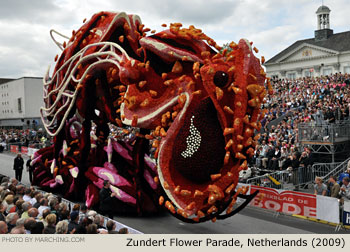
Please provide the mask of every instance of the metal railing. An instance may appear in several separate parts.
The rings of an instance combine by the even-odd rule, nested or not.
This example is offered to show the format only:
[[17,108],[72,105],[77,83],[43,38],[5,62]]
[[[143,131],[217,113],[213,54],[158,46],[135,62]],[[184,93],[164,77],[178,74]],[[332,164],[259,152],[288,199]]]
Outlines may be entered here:
[[346,171],[348,162],[350,161],[350,157],[344,161],[340,163],[333,169],[323,176],[322,177],[324,181],[328,179],[331,176],[335,176],[337,178],[341,173]]
[[347,163],[349,162],[350,158],[349,158],[342,162],[332,163],[317,163],[312,166],[305,167],[301,167],[288,171],[290,170],[277,171],[273,172],[247,179],[246,183],[259,186],[280,189],[291,189],[295,187],[306,186],[314,182],[315,177],[321,177],[325,181],[332,175],[337,177],[343,172],[347,169]]
[[335,163],[317,163],[313,164],[312,169],[311,167],[313,179],[316,177],[323,177],[333,170],[339,165],[343,162],[337,162]]
[[277,171],[269,173],[259,176],[248,179],[247,179],[246,183],[248,184],[278,189],[284,189],[289,181],[290,179],[290,175],[289,171],[284,170],[282,171]]
[[346,141],[350,141],[350,121],[339,121],[335,123],[330,124],[326,123],[322,124],[308,123],[300,123],[298,126],[299,137],[299,141],[304,142],[302,141],[309,142],[328,142],[332,143]]

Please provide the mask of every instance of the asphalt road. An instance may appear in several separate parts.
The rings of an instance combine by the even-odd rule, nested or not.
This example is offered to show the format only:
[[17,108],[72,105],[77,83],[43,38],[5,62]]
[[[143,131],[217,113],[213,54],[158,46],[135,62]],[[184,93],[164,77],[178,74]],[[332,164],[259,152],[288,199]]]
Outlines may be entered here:
[[[173,217],[165,213],[161,215],[149,217],[127,217],[123,216],[115,217],[116,220],[126,225],[145,233],[152,234],[183,234],[187,233],[210,234],[308,234],[312,233],[325,234],[335,234],[335,227],[324,224],[318,223],[281,214],[276,216],[273,212],[253,207],[246,207],[243,211],[230,218],[213,223],[209,222],[197,224],[190,224],[184,223]],[[0,153],[0,173],[14,178],[13,161],[15,155],[6,153]],[[29,175],[24,168],[23,173],[22,183],[29,184]],[[341,230],[336,233],[350,233],[348,230]],[[24,158],[25,163],[28,158]]]

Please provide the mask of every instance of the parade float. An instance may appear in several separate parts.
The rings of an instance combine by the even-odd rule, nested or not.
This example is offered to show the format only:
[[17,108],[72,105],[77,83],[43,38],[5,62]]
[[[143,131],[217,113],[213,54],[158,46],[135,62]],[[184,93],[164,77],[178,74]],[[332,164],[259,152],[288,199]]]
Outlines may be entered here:
[[[215,41],[193,26],[184,29],[180,23],[162,24],[165,30],[157,33],[144,26],[137,15],[128,15],[124,13],[100,12],[87,21],[62,44],[56,42],[63,52],[55,57],[56,65],[50,78],[48,71],[44,79],[44,107],[40,110],[46,131],[54,138],[54,145],[36,152],[32,162],[35,167],[33,184],[49,191],[58,192],[66,198],[85,201],[88,207],[98,207],[98,195],[105,179],[111,182],[110,188],[116,195],[112,206],[116,213],[141,214],[153,213],[166,209],[173,215],[183,221],[193,223],[226,218],[240,211],[257,193],[246,195],[247,187],[237,187],[239,171],[247,169],[247,160],[252,157],[259,136],[262,114],[260,108],[266,94],[271,87],[259,60],[253,54],[258,50],[248,41],[243,39],[224,48],[217,45]],[[237,208],[235,204],[238,196],[246,201]]]

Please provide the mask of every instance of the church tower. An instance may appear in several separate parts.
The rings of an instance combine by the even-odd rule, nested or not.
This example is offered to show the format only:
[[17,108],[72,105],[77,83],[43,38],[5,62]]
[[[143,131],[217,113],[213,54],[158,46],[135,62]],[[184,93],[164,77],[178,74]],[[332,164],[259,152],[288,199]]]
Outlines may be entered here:
[[334,30],[330,29],[330,13],[331,11],[327,6],[323,5],[319,7],[316,12],[317,18],[317,29],[315,32],[315,41],[327,40],[332,34],[333,36],[333,31]]

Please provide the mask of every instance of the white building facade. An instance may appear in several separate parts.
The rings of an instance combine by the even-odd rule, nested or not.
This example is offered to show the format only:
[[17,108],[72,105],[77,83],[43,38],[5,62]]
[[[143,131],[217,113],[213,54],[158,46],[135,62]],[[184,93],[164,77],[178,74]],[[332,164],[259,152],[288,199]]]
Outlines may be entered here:
[[317,29],[314,38],[296,41],[296,42],[270,59],[264,64],[268,77],[296,79],[295,78],[325,75],[333,74],[337,72],[346,73],[350,73],[350,31],[334,34],[330,27],[330,20],[329,16],[330,12],[329,8],[325,6],[320,6],[317,11]]
[[31,128],[36,128],[42,126],[39,109],[43,106],[43,85],[42,78],[27,77],[17,79],[4,81],[0,82],[0,128],[10,128],[15,127],[24,129]]

